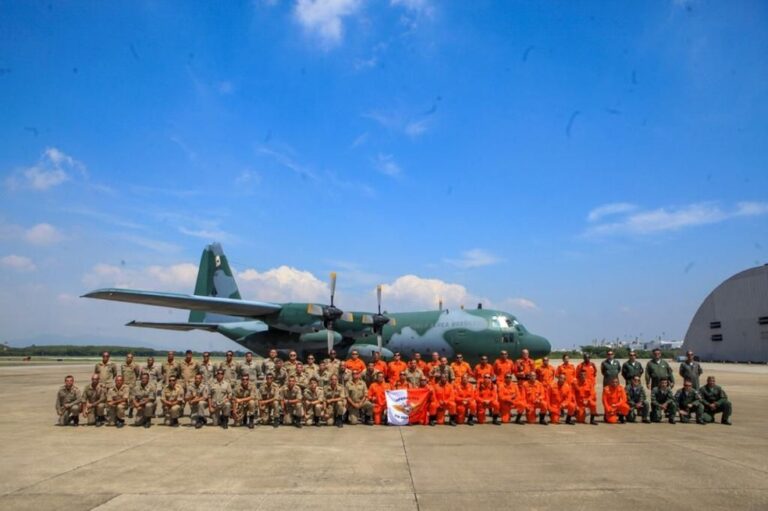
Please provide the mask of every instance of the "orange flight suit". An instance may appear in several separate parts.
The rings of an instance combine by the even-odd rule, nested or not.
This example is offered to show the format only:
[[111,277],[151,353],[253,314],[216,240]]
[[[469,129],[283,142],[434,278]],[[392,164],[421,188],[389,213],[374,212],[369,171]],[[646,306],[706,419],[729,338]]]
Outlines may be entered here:
[[561,383],[556,382],[548,386],[549,396],[549,411],[552,424],[559,424],[561,413],[565,408],[567,416],[574,416],[576,412],[576,402],[572,386],[566,382]]
[[358,371],[362,374],[366,369],[366,365],[364,361],[359,358],[357,359],[353,359],[349,358],[351,359],[346,360],[344,364],[345,368],[351,372]]
[[512,408],[517,410],[518,415],[525,413],[526,407],[524,397],[517,384],[513,381],[502,380],[497,387],[497,391],[501,418],[502,423],[510,422]]
[[386,400],[386,391],[391,389],[389,384],[385,382],[383,383],[373,382],[368,389],[368,399],[373,404],[374,412],[374,422],[376,425],[380,425],[382,420],[382,416],[387,407]]
[[391,386],[392,390],[405,389],[412,388],[412,386],[408,380],[403,381],[403,380],[398,379],[400,380],[397,381]]
[[549,386],[554,383],[555,375],[555,370],[553,366],[549,365],[545,366],[543,365],[535,369],[535,372],[537,376],[537,380],[546,386]]
[[470,365],[467,362],[463,361],[461,362],[455,362],[451,363],[451,367],[453,370],[456,382],[460,382],[463,374],[468,374],[472,375],[472,370]]
[[502,381],[507,373],[511,373],[514,374],[516,369],[516,363],[511,359],[505,359],[499,358],[494,361],[493,366],[494,373],[498,382]]
[[617,423],[619,415],[626,416],[630,411],[625,390],[620,384],[615,387],[608,385],[603,388],[602,399],[604,410],[604,421],[607,423]]
[[432,405],[433,400],[434,402],[434,390],[432,385],[428,384],[427,383],[426,387],[417,386],[416,388],[423,388],[427,389],[428,393],[423,406],[426,407],[427,413],[424,414],[423,419],[422,425],[428,425],[430,418],[430,412]]
[[537,381],[526,380],[522,385],[523,391],[525,396],[526,410],[526,419],[529,424],[535,422],[537,413],[547,413],[549,408],[548,403],[548,391],[541,382]]
[[376,362],[374,362],[374,369],[379,372],[380,372],[385,375],[385,379],[388,375],[388,369],[387,364],[384,360],[380,360]]
[[519,386],[521,386],[523,381],[525,382],[528,374],[534,372],[535,372],[535,361],[531,358],[523,359],[525,358],[519,358],[516,363],[516,375]]
[[566,378],[566,383],[573,385],[575,384],[577,377],[576,371],[576,367],[569,362],[567,364],[563,363],[558,366],[554,374],[558,377],[562,374],[564,374]]
[[487,412],[489,409],[494,417],[499,414],[499,404],[496,386],[489,382],[486,383],[483,379],[478,385],[475,397],[477,405],[477,422],[482,425],[485,421]]
[[457,423],[462,424],[464,423],[467,412],[472,416],[477,416],[477,405],[475,399],[475,395],[476,389],[470,382],[463,386],[461,382],[455,383],[455,396],[457,419],[456,418]]
[[577,381],[573,388],[576,401],[576,414],[577,422],[584,423],[586,415],[586,409],[589,408],[591,416],[595,416],[597,414],[596,409],[596,401],[595,382],[587,379],[583,381]]
[[432,387],[432,398],[429,410],[429,416],[436,416],[437,423],[443,425],[446,411],[450,416],[455,416],[456,412],[456,408],[454,388],[453,384],[446,382],[444,385],[437,381]]
[[487,363],[486,364],[478,363],[474,369],[474,377],[479,383],[483,379],[486,374],[493,376],[494,375],[493,366]]
[[596,380],[597,369],[594,363],[590,361],[589,363],[581,362],[576,367],[576,375],[578,376],[582,370],[586,370],[586,375],[588,380],[595,382]]
[[403,371],[407,369],[407,364],[401,360],[401,361],[394,360],[388,363],[388,367],[387,378],[390,384],[396,383],[399,379],[399,374]]

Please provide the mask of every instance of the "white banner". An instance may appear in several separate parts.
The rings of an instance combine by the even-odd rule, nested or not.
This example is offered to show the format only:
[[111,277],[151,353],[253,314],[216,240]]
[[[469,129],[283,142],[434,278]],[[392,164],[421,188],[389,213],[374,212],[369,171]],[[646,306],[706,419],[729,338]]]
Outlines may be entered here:
[[410,407],[408,401],[408,391],[405,389],[400,389],[396,390],[386,390],[387,412],[388,425],[402,426],[407,425],[409,420]]

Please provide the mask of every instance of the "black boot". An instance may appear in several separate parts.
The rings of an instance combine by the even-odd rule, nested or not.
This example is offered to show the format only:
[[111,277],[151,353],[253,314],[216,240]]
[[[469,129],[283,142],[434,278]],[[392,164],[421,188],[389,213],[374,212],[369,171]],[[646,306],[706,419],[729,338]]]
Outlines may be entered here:
[[626,423],[626,419],[624,415],[619,415],[619,423],[624,424]]
[[144,428],[147,429],[151,427],[151,417],[145,417],[142,425],[143,425]]
[[501,425],[501,421],[498,415],[493,415],[492,421],[494,425]]
[[121,419],[116,419],[116,423],[115,424],[116,428],[122,428],[124,425],[124,421]]
[[515,424],[522,424],[522,414],[518,413],[515,420]]
[[474,426],[474,417],[471,415],[470,414],[467,418],[467,425],[470,426]]
[[369,426],[373,426],[374,425],[374,421],[372,416],[370,415],[366,415],[365,420],[365,424]]
[[430,416],[429,421],[429,425],[432,426],[436,426],[437,422],[436,417],[434,416]]
[[546,419],[546,414],[542,413],[540,413],[539,416],[539,424],[544,425],[548,425],[548,423]]
[[133,418],[133,408],[130,408],[128,414],[128,418]]
[[651,420],[647,417],[643,417],[642,419],[642,423],[647,424],[651,423]]
[[568,425],[575,425],[573,418],[571,415],[568,415],[567,414],[565,423]]
[[248,418],[248,428],[250,429],[254,429],[254,425],[255,419],[254,415],[250,415]]
[[175,427],[173,428],[179,427],[179,420],[175,418],[172,418],[171,421],[171,427]]
[[336,417],[335,424],[338,428],[342,428],[343,426],[343,416],[339,415],[337,416]]
[[449,418],[449,425],[454,427],[457,426],[457,423],[453,415],[450,415]]
[[302,427],[301,420],[297,417],[294,416],[293,419],[293,424],[296,428],[301,429]]
[[675,424],[676,422],[674,416],[670,416],[668,420],[670,424]]
[[721,422],[722,425],[732,425],[732,421],[731,423],[730,419],[722,419]]
[[106,421],[106,419],[102,416],[97,416],[96,419],[96,427],[100,427],[103,426]]
[[202,418],[200,417],[198,417],[195,422],[195,429],[201,429],[203,425]]
[[590,424],[593,425],[597,425],[596,416],[594,415],[590,415]]
[[278,428],[279,426],[280,419],[278,417],[274,417],[276,418],[273,418],[272,423],[273,428]]
[[76,415],[72,417],[72,425],[74,426],[78,426],[79,424],[79,416]]
[[318,427],[320,427],[321,426],[319,417],[315,416],[314,418],[313,416],[313,426]]
[[221,427],[226,430],[227,429],[228,429],[229,420],[229,416],[222,416],[221,421],[222,419],[222,422]]

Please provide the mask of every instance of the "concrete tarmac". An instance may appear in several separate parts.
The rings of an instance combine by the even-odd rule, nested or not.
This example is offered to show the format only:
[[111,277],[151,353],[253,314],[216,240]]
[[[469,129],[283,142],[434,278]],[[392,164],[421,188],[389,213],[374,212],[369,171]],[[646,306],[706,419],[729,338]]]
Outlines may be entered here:
[[355,426],[314,428],[268,427],[194,430],[184,417],[180,429],[157,425],[148,430],[130,427],[55,427],[54,397],[66,374],[73,373],[81,390],[88,382],[90,365],[0,367],[0,510],[217,509],[319,510],[358,509],[432,510],[531,509],[607,510],[630,509],[699,510],[703,509],[768,510],[768,367],[704,364],[705,375],[716,375],[734,404],[733,426],[687,424],[565,425],[394,427]]

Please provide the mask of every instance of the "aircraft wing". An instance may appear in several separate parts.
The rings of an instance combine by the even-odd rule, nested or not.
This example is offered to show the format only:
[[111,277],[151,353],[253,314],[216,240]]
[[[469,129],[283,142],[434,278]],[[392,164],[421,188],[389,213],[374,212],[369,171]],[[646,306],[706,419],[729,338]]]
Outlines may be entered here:
[[94,290],[82,297],[142,304],[190,310],[194,310],[236,316],[253,318],[268,315],[280,311],[282,307],[278,304],[263,302],[175,293],[136,290],[113,288]]
[[160,329],[180,331],[202,330],[216,332],[219,325],[216,323],[210,323],[164,322],[149,322],[137,321],[133,320],[126,324],[126,326],[137,327]]

